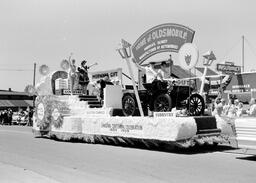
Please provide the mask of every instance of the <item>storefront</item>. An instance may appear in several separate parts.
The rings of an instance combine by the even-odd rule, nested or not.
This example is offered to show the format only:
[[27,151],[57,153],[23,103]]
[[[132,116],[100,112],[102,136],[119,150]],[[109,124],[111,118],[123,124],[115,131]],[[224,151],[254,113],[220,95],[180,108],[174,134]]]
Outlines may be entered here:
[[0,90],[0,110],[4,110],[9,108],[13,110],[13,111],[17,111],[20,108],[25,109],[28,107],[33,107],[33,96],[29,96],[28,94],[24,92],[20,92],[12,91],[10,89],[8,90]]

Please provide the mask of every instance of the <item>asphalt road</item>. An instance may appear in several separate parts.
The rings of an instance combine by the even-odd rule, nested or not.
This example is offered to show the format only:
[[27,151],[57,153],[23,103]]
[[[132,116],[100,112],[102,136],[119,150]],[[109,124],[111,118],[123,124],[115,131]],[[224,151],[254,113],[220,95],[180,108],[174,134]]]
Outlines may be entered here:
[[196,148],[169,152],[123,147],[96,144],[76,143],[65,142],[44,138],[34,138],[30,127],[6,126],[0,126],[0,182],[54,182],[74,183],[77,182],[112,182],[137,182],[141,183],[158,182],[172,182],[177,183],[181,182],[194,183],[239,182],[256,183],[256,155],[242,154],[244,150],[234,150],[224,146],[212,148]]

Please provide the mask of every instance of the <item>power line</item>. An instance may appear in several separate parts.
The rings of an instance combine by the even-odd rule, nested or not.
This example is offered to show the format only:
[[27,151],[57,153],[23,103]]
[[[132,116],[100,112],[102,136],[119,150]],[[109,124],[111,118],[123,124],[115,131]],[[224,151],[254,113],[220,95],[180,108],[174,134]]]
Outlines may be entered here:
[[0,71],[33,71],[33,69],[0,69]]
[[240,41],[240,39],[236,41],[234,45],[233,43],[233,46],[228,50],[226,52],[222,58],[224,60],[227,55],[237,46]]
[[31,66],[31,64],[13,64],[15,63],[11,64],[6,64],[0,63],[0,66]]

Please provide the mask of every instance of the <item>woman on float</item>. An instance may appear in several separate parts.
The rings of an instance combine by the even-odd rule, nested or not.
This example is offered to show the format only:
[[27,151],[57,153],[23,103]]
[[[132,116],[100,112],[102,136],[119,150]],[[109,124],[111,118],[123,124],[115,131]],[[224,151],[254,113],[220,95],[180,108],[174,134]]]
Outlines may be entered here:
[[73,95],[74,85],[75,87],[76,75],[76,68],[75,61],[74,59],[69,63],[70,65],[68,72],[68,73],[70,84],[71,95]]

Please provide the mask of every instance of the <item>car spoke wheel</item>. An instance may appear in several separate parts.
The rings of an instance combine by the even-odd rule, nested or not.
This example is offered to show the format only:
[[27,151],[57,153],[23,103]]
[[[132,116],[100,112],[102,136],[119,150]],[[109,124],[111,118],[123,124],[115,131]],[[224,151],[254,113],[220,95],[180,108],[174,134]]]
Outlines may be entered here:
[[192,116],[196,116],[203,115],[204,113],[205,105],[204,100],[202,96],[198,94],[192,94],[188,99],[187,106],[188,112],[189,110],[189,115]]
[[136,103],[135,98],[130,95],[125,95],[122,100],[122,106],[123,114],[126,116],[133,116],[135,115],[136,107]]
[[167,94],[161,94],[157,96],[154,101],[154,111],[159,112],[171,111],[172,106],[172,102],[171,97]]

